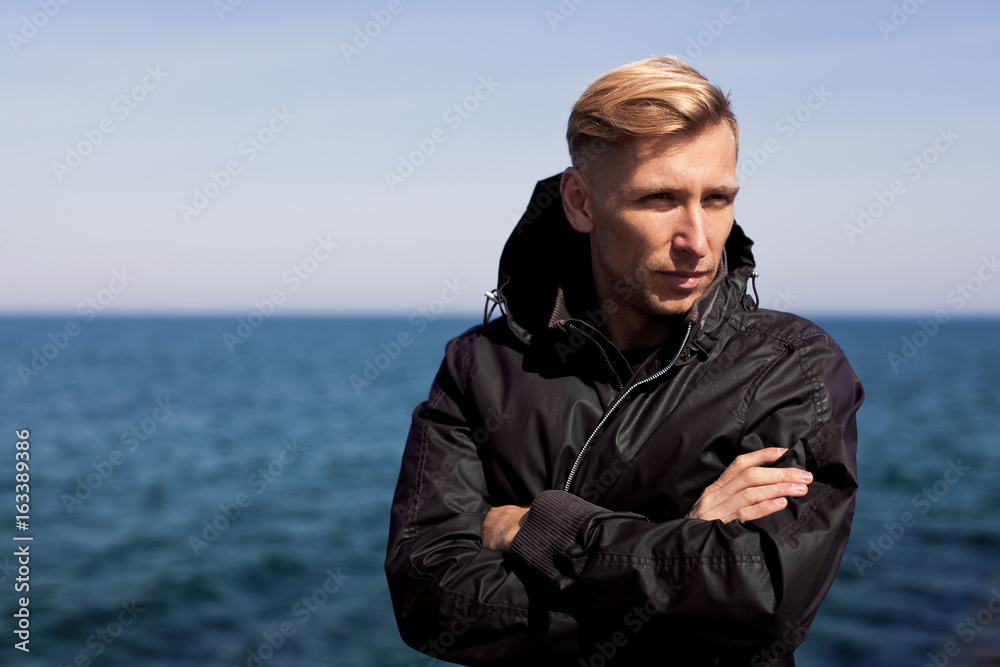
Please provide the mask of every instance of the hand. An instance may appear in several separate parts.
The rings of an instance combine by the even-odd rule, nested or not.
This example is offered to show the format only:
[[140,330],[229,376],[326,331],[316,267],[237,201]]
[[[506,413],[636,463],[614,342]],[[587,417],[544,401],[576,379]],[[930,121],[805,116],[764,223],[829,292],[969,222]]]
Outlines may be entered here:
[[481,531],[483,546],[506,553],[510,553],[510,545],[526,518],[529,508],[512,505],[508,505],[491,508],[483,523]]
[[777,461],[788,449],[771,447],[738,456],[726,469],[718,480],[705,489],[687,517],[708,520],[719,519],[727,523],[734,520],[747,521],[762,518],[787,507],[787,496],[803,496],[808,492],[807,485],[813,481],[812,473],[796,468],[767,468],[761,466]]

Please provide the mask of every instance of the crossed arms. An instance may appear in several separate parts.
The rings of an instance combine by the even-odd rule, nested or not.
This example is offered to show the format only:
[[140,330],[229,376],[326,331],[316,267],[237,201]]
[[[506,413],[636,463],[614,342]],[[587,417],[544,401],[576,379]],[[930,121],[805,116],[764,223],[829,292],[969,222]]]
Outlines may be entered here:
[[[707,487],[691,511],[687,514],[687,518],[709,521],[718,519],[726,523],[736,520],[749,521],[762,518],[787,507],[787,496],[804,497],[813,478],[812,473],[796,468],[767,468],[764,464],[772,463],[787,452],[786,448],[772,447],[740,455],[726,469],[716,482]],[[511,544],[525,521],[529,508],[513,505],[490,508],[482,527],[483,546],[508,554]]]

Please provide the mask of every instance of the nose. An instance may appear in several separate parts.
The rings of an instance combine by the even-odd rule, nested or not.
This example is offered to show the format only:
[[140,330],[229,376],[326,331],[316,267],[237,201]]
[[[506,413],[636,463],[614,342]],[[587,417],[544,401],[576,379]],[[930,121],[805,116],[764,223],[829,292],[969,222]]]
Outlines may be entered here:
[[681,218],[673,240],[673,246],[677,250],[701,259],[709,254],[709,249],[707,235],[707,215],[699,202],[683,207]]

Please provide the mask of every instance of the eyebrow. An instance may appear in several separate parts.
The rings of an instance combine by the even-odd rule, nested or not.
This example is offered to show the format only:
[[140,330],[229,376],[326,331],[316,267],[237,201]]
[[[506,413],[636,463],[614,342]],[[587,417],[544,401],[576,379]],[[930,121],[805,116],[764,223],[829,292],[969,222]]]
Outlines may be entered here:
[[[642,198],[654,194],[665,192],[670,192],[687,191],[682,188],[679,188],[667,185],[662,185],[658,186],[639,186],[632,188],[627,188],[628,193],[635,197]],[[705,192],[711,194],[722,194],[734,199],[740,190],[739,186],[720,185],[718,186],[706,188]]]

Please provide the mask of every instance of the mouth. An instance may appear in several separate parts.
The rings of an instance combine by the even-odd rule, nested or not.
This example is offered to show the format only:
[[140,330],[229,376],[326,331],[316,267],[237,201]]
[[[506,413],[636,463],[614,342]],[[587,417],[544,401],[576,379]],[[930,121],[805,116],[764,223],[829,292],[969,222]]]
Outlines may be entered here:
[[662,271],[658,274],[669,284],[675,288],[683,290],[691,290],[696,288],[709,273],[706,271]]

